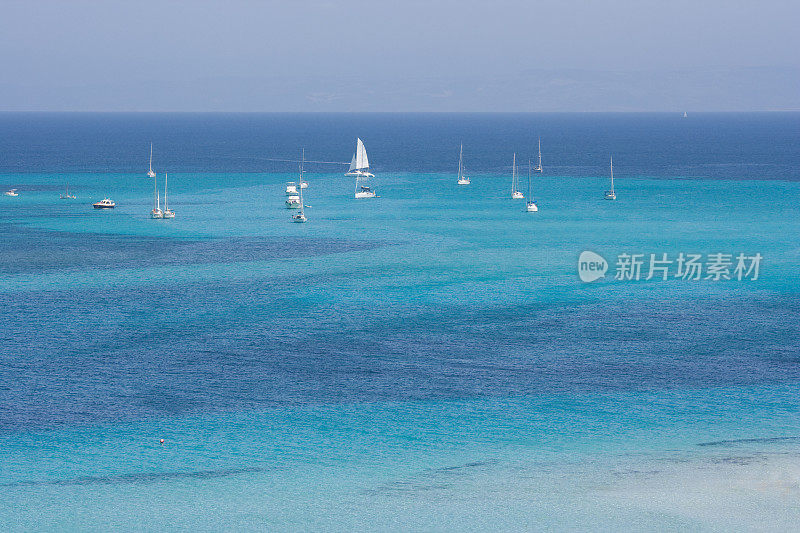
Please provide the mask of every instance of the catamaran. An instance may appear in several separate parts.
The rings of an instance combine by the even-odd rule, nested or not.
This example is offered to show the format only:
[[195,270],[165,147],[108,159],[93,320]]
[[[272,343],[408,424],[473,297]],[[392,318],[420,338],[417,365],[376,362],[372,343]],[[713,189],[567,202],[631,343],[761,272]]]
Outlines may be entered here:
[[59,197],[61,199],[74,199],[77,197],[73,195],[70,195],[68,185],[67,183],[66,187],[66,191],[65,193],[61,193]]
[[512,190],[511,188],[512,195],[512,199],[524,199],[524,195],[518,190],[518,180],[516,170],[516,154],[514,153],[512,168]]
[[463,144],[462,142],[460,149],[459,161],[458,174],[458,185],[470,185],[470,179],[464,175],[463,156]]
[[369,164],[367,154],[362,140],[357,137],[357,142],[356,153],[354,154],[348,171],[345,176],[356,176],[355,193],[355,198],[374,198],[377,194],[367,186],[359,185],[361,181],[375,176],[369,172]]
[[527,212],[538,212],[538,206],[533,198],[531,186],[531,164],[529,159],[528,166],[528,200],[526,204],[526,208]]
[[538,166],[533,170],[540,173],[543,171],[542,165],[541,154],[541,142],[539,137],[538,144]]
[[9,191],[4,192],[4,195],[14,197],[16,197],[20,195],[16,192],[17,190],[15,187],[14,189],[10,189]]
[[617,200],[616,194],[614,188],[613,165],[613,155],[610,159],[611,184],[611,189],[606,191],[605,190],[604,199],[609,200]]
[[168,219],[175,219],[175,213],[168,208],[167,195],[167,185],[168,175],[169,174],[165,173],[165,207],[163,213],[163,218]]
[[[299,199],[300,206],[299,207],[300,211],[292,215],[292,222],[297,223],[305,223],[307,219],[304,213],[304,207],[303,192],[304,188],[301,184],[300,190]],[[303,184],[303,177],[304,155],[304,148],[301,155],[300,170],[300,183]]]

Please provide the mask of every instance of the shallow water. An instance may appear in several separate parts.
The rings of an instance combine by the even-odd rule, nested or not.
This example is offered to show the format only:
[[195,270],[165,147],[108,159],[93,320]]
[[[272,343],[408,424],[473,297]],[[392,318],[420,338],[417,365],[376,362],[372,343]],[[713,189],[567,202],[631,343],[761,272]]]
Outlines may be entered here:
[[[50,138],[70,124],[67,118],[4,116],[0,122],[19,134],[5,147],[0,185],[20,188],[20,198],[0,197],[0,378],[0,523],[8,528],[391,529],[785,529],[798,519],[800,334],[797,151],[798,115],[787,115],[700,116],[694,124],[662,116],[341,116],[183,117],[72,117],[72,141]],[[310,164],[307,225],[290,224],[282,184],[297,175],[264,160],[292,156],[285,144],[318,140],[316,160],[349,160],[350,141],[322,136],[361,126],[376,172],[377,200],[352,200],[352,182],[335,167]],[[758,280],[613,280],[618,253],[762,253]],[[545,173],[533,181],[541,212],[525,214],[522,202],[508,200],[509,160],[496,149],[512,132],[529,142],[549,126],[559,147],[544,134]],[[130,170],[129,144],[173,130],[162,143],[176,149],[153,166],[170,170],[170,201],[176,220],[148,220],[152,181]],[[446,146],[460,132],[468,132],[472,185],[458,188],[440,150],[425,161],[419,144]],[[585,284],[577,277],[577,256],[586,249],[601,253],[612,265],[604,280]],[[605,154],[589,157],[615,142],[624,147],[617,172],[617,202],[603,202]],[[85,140],[126,123],[130,130],[98,139],[98,157],[85,172],[75,170]],[[98,213],[89,205],[107,194],[118,201],[116,210]],[[67,181],[77,200],[57,199]],[[679,171],[691,159],[696,179]],[[196,121],[211,121],[216,129],[197,128]]]

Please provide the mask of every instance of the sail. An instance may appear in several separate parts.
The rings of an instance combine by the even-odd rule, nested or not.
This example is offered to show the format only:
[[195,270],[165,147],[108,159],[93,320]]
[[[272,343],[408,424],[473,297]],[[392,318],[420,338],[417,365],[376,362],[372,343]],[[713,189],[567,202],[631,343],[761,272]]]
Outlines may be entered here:
[[356,154],[354,153],[350,164],[349,171],[350,172],[354,171],[357,167],[356,166]]
[[361,170],[365,170],[369,168],[369,164],[366,151],[362,141],[359,137],[357,140],[356,165],[356,169]]

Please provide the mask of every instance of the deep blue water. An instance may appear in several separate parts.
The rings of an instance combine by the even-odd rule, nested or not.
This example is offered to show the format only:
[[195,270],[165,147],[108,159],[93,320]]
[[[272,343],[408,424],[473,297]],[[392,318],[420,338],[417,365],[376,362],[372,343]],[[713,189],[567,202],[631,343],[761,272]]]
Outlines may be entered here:
[[[19,198],[0,196],[0,484],[6,492],[0,524],[27,529],[155,528],[164,519],[173,527],[217,529],[514,529],[521,524],[568,528],[714,529],[763,515],[797,519],[778,497],[742,496],[735,519],[722,508],[677,513],[661,500],[637,496],[654,477],[688,484],[687,494],[712,492],[701,484],[728,476],[756,476],[742,457],[794,458],[800,429],[800,244],[800,114],[668,114],[422,115],[125,115],[0,115],[0,188],[19,188]],[[620,281],[580,282],[576,258],[585,249],[613,258],[620,253],[759,253],[765,256],[758,281]],[[541,135],[545,172],[533,181],[541,212],[530,215],[509,198],[511,156],[532,157]],[[365,140],[380,198],[356,202],[351,179],[342,176],[357,135]],[[306,195],[308,224],[292,225],[284,205],[284,182],[297,179],[295,158],[303,146],[310,160]],[[169,171],[174,221],[150,221],[152,182],[145,174],[150,141],[157,172]],[[608,159],[613,153],[618,201],[604,202]],[[455,185],[458,144],[463,141],[469,188]],[[119,203],[114,211],[98,212],[89,205],[108,194]],[[67,182],[77,200],[57,199]],[[213,515],[198,512],[198,503],[220,509]],[[567,514],[559,495],[574,503]],[[718,465],[745,465],[731,473]],[[783,465],[781,476],[800,476]]]
[[[0,172],[138,172],[147,161],[147,143],[154,142],[159,167],[177,172],[248,172],[293,171],[297,165],[273,159],[298,159],[300,147],[306,147],[308,160],[349,163],[356,135],[365,140],[375,171],[451,172],[460,141],[465,145],[465,167],[472,172],[494,172],[510,167],[510,155],[515,151],[522,160],[534,156],[537,139],[542,138],[545,165],[556,175],[593,176],[605,173],[609,154],[613,154],[619,176],[690,177],[729,179],[798,179],[800,130],[799,113],[694,114],[686,119],[677,114],[595,114],[208,114],[27,114],[1,113],[0,118]],[[308,166],[312,170],[332,170],[330,166]]]

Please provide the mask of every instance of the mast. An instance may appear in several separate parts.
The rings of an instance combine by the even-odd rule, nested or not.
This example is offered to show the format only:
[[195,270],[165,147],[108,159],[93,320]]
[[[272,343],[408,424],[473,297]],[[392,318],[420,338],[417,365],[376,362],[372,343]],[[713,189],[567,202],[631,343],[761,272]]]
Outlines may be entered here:
[[168,173],[165,173],[165,210],[168,210],[167,195],[167,187]]
[[611,191],[613,194],[614,190],[614,186],[613,167],[613,156],[610,156],[610,162],[611,182]]
[[303,179],[304,155],[304,147],[301,152],[300,173],[300,212],[301,218],[304,214],[304,210],[303,189],[302,185]]
[[458,178],[460,181],[463,175],[463,143],[461,143],[460,148],[459,162],[458,173]]
[[538,166],[536,170],[540,172],[542,172],[541,153],[541,142],[539,137],[538,144]]
[[[152,173],[152,170],[149,172],[153,174],[154,182],[154,200],[156,200],[158,193],[157,188],[157,179],[155,175],[155,173]],[[157,201],[156,201],[156,205],[154,205],[155,210],[156,209],[158,208]]]
[[150,143],[150,150],[149,167],[148,176],[153,177],[155,177],[155,174],[152,169],[152,143]]
[[532,198],[531,191],[531,163],[529,158],[528,165],[528,196],[529,202],[533,200]]
[[513,156],[512,171],[512,194],[516,192],[517,192],[516,168],[515,159],[516,155],[515,152]]

